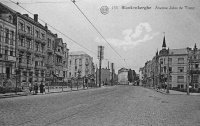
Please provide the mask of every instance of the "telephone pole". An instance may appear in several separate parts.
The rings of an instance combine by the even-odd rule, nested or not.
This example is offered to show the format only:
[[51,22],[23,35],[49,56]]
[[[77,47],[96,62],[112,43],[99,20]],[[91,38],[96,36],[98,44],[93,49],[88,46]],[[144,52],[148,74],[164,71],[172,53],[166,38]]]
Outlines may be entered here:
[[101,66],[102,60],[104,56],[104,46],[98,46],[98,52],[99,66],[99,87],[101,87]]
[[111,67],[112,71],[110,72],[112,72],[111,77],[112,78],[111,81],[112,79],[111,84],[113,87],[114,83],[114,63],[111,63]]

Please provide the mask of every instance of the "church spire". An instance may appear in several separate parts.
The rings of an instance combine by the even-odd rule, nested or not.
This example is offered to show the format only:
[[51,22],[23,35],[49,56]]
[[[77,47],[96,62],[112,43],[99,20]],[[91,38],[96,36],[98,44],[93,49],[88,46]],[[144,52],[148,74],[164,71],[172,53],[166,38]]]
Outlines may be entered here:
[[165,33],[164,31],[164,36],[163,40],[162,49],[166,49],[166,44],[165,37]]
[[157,48],[156,56],[158,56],[158,50]]

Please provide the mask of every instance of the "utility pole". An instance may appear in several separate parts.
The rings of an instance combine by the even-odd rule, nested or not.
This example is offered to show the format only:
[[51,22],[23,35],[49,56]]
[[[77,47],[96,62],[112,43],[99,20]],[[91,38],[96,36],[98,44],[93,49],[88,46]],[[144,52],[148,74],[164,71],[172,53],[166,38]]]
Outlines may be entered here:
[[167,89],[166,93],[169,93],[169,47],[168,50],[168,57],[167,70]]
[[104,56],[104,46],[98,46],[98,52],[99,66],[99,87],[101,87],[101,66],[102,60]]
[[96,63],[96,85],[97,87],[98,77],[98,73],[97,75],[98,70],[97,65]]
[[188,65],[187,78],[186,76],[187,80],[187,83],[186,81],[187,85],[187,95],[189,95],[189,88],[190,78],[189,80],[190,72],[190,61],[189,52],[188,54]]
[[111,82],[112,87],[114,85],[113,81],[114,83],[114,76],[113,78],[114,72],[114,63],[111,63],[111,67],[112,71],[110,72],[112,72],[111,76],[112,80],[111,78],[112,81]]

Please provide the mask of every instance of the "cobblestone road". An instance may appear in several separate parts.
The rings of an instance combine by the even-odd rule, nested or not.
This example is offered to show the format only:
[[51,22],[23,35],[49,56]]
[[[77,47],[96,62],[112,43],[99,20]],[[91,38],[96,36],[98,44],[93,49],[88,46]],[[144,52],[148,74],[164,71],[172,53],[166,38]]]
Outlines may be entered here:
[[200,126],[200,96],[174,95],[167,95],[156,92],[152,90],[141,87],[131,86],[113,86],[113,87],[93,89],[94,90],[86,90],[74,92],[67,92],[55,94],[42,95],[36,96],[27,96],[14,98],[4,99],[0,99],[0,126],[142,126],[140,125],[149,126]]

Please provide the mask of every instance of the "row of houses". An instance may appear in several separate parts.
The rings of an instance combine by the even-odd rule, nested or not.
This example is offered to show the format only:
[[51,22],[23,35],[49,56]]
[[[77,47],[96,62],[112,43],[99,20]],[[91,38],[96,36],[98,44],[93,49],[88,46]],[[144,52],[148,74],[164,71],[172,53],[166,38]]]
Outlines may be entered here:
[[69,50],[66,43],[62,38],[59,38],[57,34],[51,32],[48,28],[48,24],[42,25],[38,20],[38,14],[34,14],[34,17],[32,18],[27,14],[21,14],[10,8],[1,3],[0,4],[0,86],[28,86],[28,83],[35,84],[33,83],[50,82],[66,82],[72,78],[76,78],[81,72],[81,76],[90,75],[94,75],[94,66],[92,57],[83,52],[71,52],[69,55]]
[[199,91],[200,87],[200,49],[197,48],[196,43],[193,49],[188,47],[187,48],[173,49],[166,48],[165,36],[164,35],[163,41],[162,48],[159,52],[157,51],[155,56],[150,60],[146,62],[144,67],[140,68],[139,73],[140,71],[140,84],[146,86],[156,87],[163,88],[169,83],[170,88],[186,89],[188,84],[192,88]]

